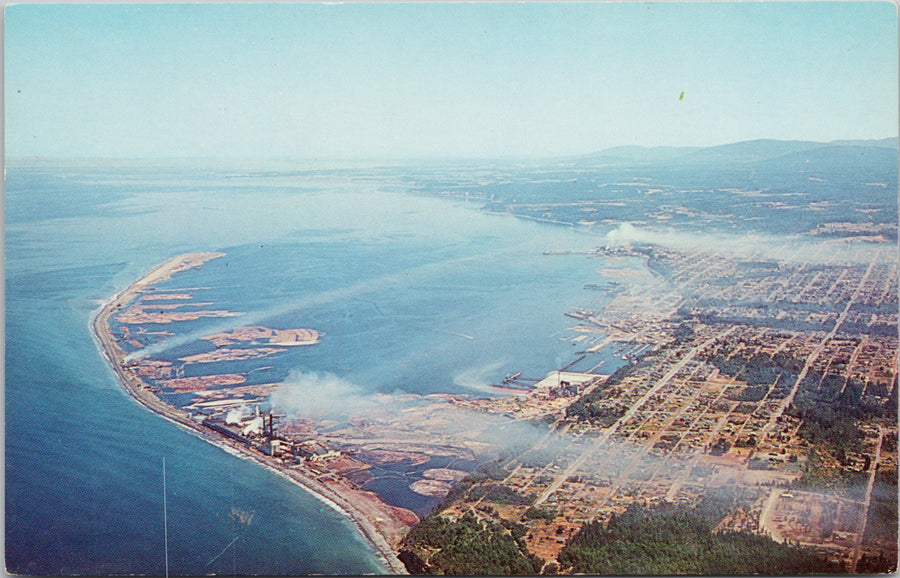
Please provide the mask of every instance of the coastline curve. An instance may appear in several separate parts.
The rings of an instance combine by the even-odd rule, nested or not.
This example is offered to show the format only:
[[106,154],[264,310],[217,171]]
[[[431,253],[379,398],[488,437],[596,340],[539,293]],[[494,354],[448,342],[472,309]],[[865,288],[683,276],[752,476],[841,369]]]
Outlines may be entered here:
[[[338,480],[333,483],[336,489],[296,468],[289,468],[195,421],[188,412],[165,403],[153,393],[141,377],[127,369],[127,355],[118,345],[112,333],[110,319],[124,306],[150,286],[175,274],[201,265],[209,260],[224,256],[224,253],[205,252],[184,254],[174,257],[154,267],[130,285],[103,303],[91,314],[90,325],[92,335],[126,393],[137,403],[230,454],[253,461],[292,482],[342,515],[350,519],[374,550],[389,572],[395,574],[408,574],[406,567],[399,559],[394,546],[398,545],[409,525],[408,519],[411,512],[385,504],[372,492],[351,487]],[[363,511],[363,507],[375,511],[378,515]],[[341,491],[352,494],[346,498]]]

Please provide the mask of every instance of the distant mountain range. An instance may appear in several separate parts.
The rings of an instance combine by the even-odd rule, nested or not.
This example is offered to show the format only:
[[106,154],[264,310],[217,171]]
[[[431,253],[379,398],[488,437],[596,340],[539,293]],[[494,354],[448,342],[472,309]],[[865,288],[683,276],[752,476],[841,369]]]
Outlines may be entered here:
[[811,163],[821,158],[871,155],[881,160],[888,158],[897,159],[898,137],[877,140],[841,140],[824,143],[811,141],[787,141],[767,139],[747,141],[709,147],[657,147],[623,146],[606,149],[599,152],[579,157],[578,161],[593,163],[642,163],[692,165],[715,164],[750,164],[787,157],[783,160],[797,160],[805,154]]

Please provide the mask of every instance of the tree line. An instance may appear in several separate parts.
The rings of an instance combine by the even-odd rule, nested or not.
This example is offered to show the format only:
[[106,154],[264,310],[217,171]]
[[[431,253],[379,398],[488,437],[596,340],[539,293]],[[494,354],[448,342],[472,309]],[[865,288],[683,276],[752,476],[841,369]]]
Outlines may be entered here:
[[633,505],[621,515],[613,517],[606,526],[599,522],[587,523],[571,538],[558,556],[560,567],[571,573],[633,575],[711,574],[716,575],[837,573],[843,571],[842,567],[804,549],[775,542],[770,538],[744,532],[713,532],[725,513],[728,503],[714,497],[707,497],[696,506],[665,504],[653,507]]

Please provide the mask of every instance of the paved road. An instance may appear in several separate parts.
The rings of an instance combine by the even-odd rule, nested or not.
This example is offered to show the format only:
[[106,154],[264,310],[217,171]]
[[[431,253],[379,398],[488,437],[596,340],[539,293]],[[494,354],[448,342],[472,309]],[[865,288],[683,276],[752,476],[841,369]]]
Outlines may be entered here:
[[811,354],[807,356],[805,363],[789,394],[784,398],[760,432],[759,441],[763,441],[768,433],[790,405],[795,397],[800,385],[830,340],[834,338],[858,297],[873,269],[880,255],[876,254],[873,258],[867,269],[832,329],[820,342]]
[[598,437],[596,442],[590,446],[564,470],[557,474],[554,480],[540,495],[536,500],[534,505],[537,506],[541,504],[564,483],[567,478],[572,475],[605,444],[622,423],[626,422],[654,395],[661,389],[701,351],[719,339],[725,337],[734,331],[735,327],[730,327],[694,347],[680,360],[646,393],[639,399],[610,427],[605,430],[602,435]]
[[884,430],[879,427],[879,435],[874,455],[875,458],[872,463],[864,501],[863,513],[859,521],[851,561],[851,573],[856,573],[859,560],[861,557],[861,547],[865,530],[867,524],[872,492],[879,462],[882,444],[884,436]]

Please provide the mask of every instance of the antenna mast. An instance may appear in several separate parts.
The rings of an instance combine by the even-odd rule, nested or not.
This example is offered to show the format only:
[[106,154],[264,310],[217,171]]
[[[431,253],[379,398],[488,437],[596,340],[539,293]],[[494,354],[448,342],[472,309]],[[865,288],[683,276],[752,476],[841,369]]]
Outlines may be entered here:
[[167,514],[166,491],[166,474],[165,457],[163,457],[162,466],[163,464],[163,491],[164,513],[164,533],[165,555],[165,574],[166,578],[169,578],[168,557],[167,525]]

